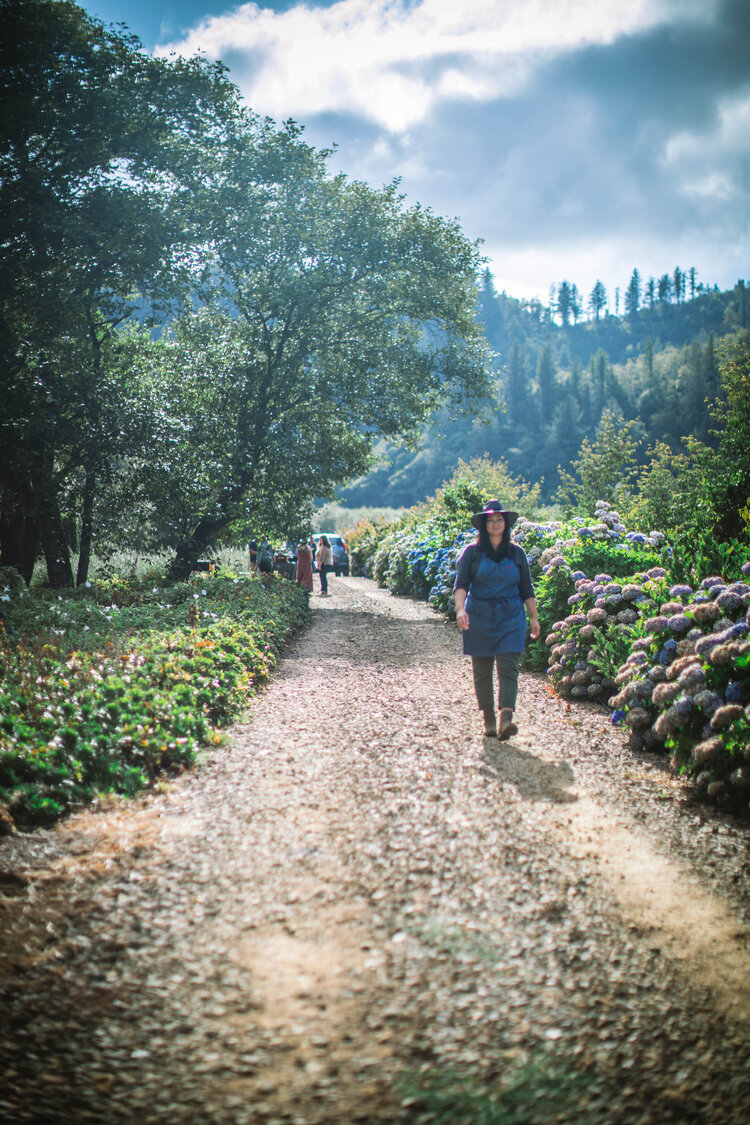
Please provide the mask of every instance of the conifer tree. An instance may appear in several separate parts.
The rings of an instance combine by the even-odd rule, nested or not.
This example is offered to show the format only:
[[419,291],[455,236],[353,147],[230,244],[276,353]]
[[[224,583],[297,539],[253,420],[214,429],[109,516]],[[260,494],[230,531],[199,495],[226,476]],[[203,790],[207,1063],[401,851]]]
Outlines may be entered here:
[[672,280],[668,274],[664,274],[659,278],[658,285],[658,298],[660,302],[667,303],[670,301],[672,294]]
[[673,275],[673,282],[675,301],[680,304],[684,299],[685,280],[684,275],[678,266],[676,266]]
[[624,304],[626,314],[633,318],[636,315],[640,307],[641,291],[641,284],[639,271],[634,269],[626,291]]
[[601,281],[597,280],[590,294],[588,305],[593,315],[595,320],[599,320],[602,310],[605,309],[607,302],[607,292],[605,287]]

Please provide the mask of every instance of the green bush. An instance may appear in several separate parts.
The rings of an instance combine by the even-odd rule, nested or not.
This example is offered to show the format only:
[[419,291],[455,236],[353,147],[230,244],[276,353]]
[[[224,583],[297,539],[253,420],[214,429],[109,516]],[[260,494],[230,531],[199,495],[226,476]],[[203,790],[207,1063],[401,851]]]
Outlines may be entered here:
[[285,640],[309,618],[309,600],[305,591],[291,582],[275,581],[267,591],[257,580],[243,580],[224,574],[162,588],[134,580],[114,580],[51,599],[47,591],[37,595],[17,591],[7,604],[12,632],[0,636],[0,801],[20,826],[48,822],[104,792],[133,794],[159,774],[191,763],[200,744],[218,740],[217,730],[232,720],[248,705],[258,685],[266,681]]

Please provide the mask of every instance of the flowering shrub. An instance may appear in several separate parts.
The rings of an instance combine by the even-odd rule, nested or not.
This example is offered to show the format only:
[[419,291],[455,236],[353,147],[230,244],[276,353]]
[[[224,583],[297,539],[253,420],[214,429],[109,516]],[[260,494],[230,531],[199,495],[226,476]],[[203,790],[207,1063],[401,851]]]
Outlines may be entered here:
[[726,585],[711,577],[695,591],[683,585],[679,589],[683,604],[677,612],[662,613],[645,621],[646,632],[637,650],[630,654],[616,676],[619,692],[609,701],[615,709],[613,719],[629,727],[631,747],[667,751],[674,766],[695,778],[699,791],[730,805],[746,804],[750,793],[750,584],[740,581]]
[[[164,770],[174,770],[191,762],[199,745],[217,739],[216,729],[231,721],[250,701],[258,684],[265,682],[286,637],[308,618],[308,595],[294,584],[279,581],[266,590],[259,583],[221,575],[163,588],[132,581],[67,593],[60,601],[48,591],[37,595],[3,584],[6,630],[0,630],[0,802],[19,825],[48,822],[103,792],[134,793]],[[123,605],[107,602],[114,592]]]

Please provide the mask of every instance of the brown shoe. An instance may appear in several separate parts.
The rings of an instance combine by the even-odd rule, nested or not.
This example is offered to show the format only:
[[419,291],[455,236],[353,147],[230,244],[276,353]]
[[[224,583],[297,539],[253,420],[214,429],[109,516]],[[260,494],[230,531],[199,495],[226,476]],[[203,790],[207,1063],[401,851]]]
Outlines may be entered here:
[[484,719],[484,737],[497,738],[497,725],[495,711],[483,711]]
[[506,740],[512,737],[518,733],[518,729],[516,725],[512,720],[512,716],[513,712],[509,710],[504,710],[501,714],[501,720],[499,736],[500,740]]

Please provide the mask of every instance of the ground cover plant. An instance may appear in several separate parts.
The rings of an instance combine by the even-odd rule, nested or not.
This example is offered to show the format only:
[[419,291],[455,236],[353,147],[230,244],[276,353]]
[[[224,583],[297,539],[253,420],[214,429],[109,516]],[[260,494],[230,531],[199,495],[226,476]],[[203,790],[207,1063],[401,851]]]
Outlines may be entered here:
[[115,575],[76,591],[28,590],[15,569],[6,567],[0,571],[0,799],[5,829],[50,822],[103,793],[134,794],[162,773],[188,766],[201,746],[221,739],[220,729],[246,708],[258,686],[266,681],[286,639],[308,619],[309,595],[294,583],[277,578],[266,587],[259,581],[225,572],[202,574],[184,582],[167,584],[153,574],[135,580]]

